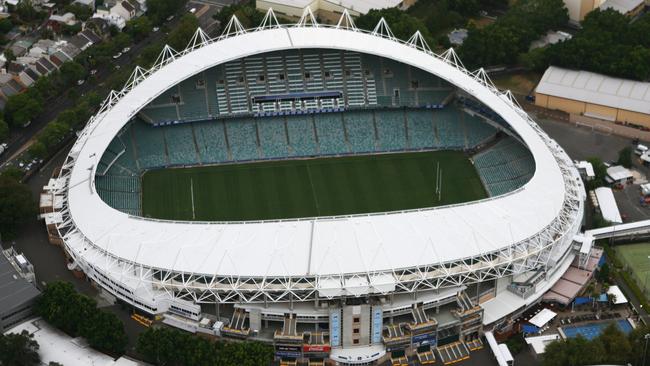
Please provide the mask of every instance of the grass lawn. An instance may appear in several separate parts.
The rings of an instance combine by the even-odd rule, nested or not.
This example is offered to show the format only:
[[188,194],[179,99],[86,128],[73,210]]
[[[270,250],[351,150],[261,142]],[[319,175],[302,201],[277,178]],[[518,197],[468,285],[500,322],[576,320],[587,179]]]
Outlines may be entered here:
[[[142,179],[142,198],[143,216],[148,217],[182,220],[250,220],[292,218],[365,213],[419,208],[478,200],[487,196],[478,174],[466,156],[462,152],[444,151],[440,152],[427,152],[267,162],[218,166],[153,170],[145,173]],[[439,161],[443,177],[441,201],[435,196],[436,165]]]
[[[632,277],[637,283],[640,289],[643,290],[646,283],[646,277],[648,277],[647,287],[650,289],[650,243],[637,243],[635,244],[618,245],[614,247],[619,257],[623,262],[625,269],[632,273]],[[645,292],[647,293],[647,288]]]

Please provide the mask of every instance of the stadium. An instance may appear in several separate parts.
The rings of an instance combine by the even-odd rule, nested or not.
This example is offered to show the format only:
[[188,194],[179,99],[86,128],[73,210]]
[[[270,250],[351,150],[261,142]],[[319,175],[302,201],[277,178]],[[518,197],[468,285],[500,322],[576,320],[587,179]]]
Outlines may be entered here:
[[296,25],[280,25],[270,9],[259,28],[245,30],[234,16],[220,37],[211,40],[199,29],[183,52],[166,47],[151,70],[137,67],[124,88],[111,94],[79,135],[58,176],[45,189],[54,194],[54,210],[46,220],[49,232],[64,248],[71,270],[81,273],[100,288],[144,314],[163,316],[166,322],[193,331],[274,342],[277,356],[288,364],[302,358],[319,365],[329,358],[341,364],[370,364],[384,358],[416,352],[422,363],[439,357],[445,363],[465,357],[486,330],[500,328],[537,301],[555,283],[576,257],[574,238],[581,229],[585,193],[579,175],[566,153],[531,120],[509,93],[495,89],[483,69],[470,73],[451,50],[439,55],[431,51],[418,32],[406,42],[395,38],[383,18],[371,33],[357,29],[346,11],[336,25],[320,25],[308,9]]

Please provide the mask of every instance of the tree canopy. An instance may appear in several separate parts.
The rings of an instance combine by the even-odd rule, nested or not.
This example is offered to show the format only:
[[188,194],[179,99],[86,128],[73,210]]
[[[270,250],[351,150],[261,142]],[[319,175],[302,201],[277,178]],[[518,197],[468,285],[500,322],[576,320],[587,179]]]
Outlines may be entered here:
[[97,309],[95,301],[89,297],[78,293],[69,282],[52,282],[47,285],[43,294],[36,303],[35,312],[51,324],[74,337],[81,336],[85,338],[91,346],[114,355],[121,355],[125,350],[128,340],[122,322],[113,314]]
[[247,0],[239,3],[234,3],[224,7],[212,17],[220,22],[222,31],[233,15],[236,15],[243,27],[247,29],[258,26],[262,22],[264,15],[263,13],[256,9],[254,1]]
[[136,349],[148,361],[158,365],[169,365],[188,366],[192,365],[249,366],[266,365],[271,363],[274,353],[272,347],[258,342],[213,342],[204,338],[197,337],[191,334],[174,329],[166,328],[148,328],[138,338]]
[[643,15],[633,23],[629,23],[629,18],[612,9],[604,10],[596,9],[588,14],[582,22],[582,27],[572,39],[549,46],[543,51],[538,52],[531,65],[540,70],[544,69],[549,65],[585,70],[625,78],[640,80],[647,80],[650,76],[650,32],[650,14]]
[[633,360],[637,361],[641,360],[644,347],[644,341],[643,337],[650,332],[650,328],[643,326],[639,326],[627,336],[621,331],[615,323],[613,323],[606,327],[600,335],[592,340],[588,340],[580,336],[564,340],[560,340],[550,343],[546,348],[542,360],[542,366],[572,366],[606,364],[617,364],[621,365],[626,364]]
[[471,68],[484,67],[495,65],[511,65],[518,61],[519,55],[528,51],[531,42],[539,38],[548,31],[565,25],[568,21],[568,12],[562,0],[520,0],[508,10],[506,14],[498,18],[496,22],[480,29],[470,25],[467,38],[460,48],[459,53],[464,63]]
[[24,223],[33,218],[36,213],[36,205],[32,197],[32,193],[27,186],[11,175],[0,175],[0,233],[6,240],[14,237],[17,230],[17,226]]
[[35,366],[40,365],[40,357],[38,353],[39,345],[28,331],[24,330],[19,334],[15,333],[11,333],[4,335],[0,332],[0,365],[15,366]]
[[148,16],[154,24],[159,25],[163,24],[168,17],[177,13],[185,4],[187,0],[147,0],[147,14]]
[[356,25],[360,28],[372,31],[378,23],[382,17],[386,20],[391,30],[396,37],[405,41],[409,39],[415,32],[419,30],[424,38],[432,48],[435,44],[431,35],[422,20],[411,15],[396,8],[388,8],[379,10],[375,9],[370,10],[367,14],[361,16],[356,19]]

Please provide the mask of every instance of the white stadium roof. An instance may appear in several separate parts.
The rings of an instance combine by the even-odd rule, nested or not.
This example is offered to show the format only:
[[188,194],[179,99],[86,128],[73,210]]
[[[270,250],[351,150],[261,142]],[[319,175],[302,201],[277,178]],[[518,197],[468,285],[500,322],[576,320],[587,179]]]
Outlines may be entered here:
[[[297,8],[302,10],[308,7],[315,9],[318,8],[327,8],[327,4],[351,10],[362,14],[366,14],[372,9],[381,9],[395,7],[402,3],[402,0],[263,0],[264,2],[281,6],[287,6]],[[319,7],[316,3],[321,3]]]
[[[566,196],[563,175],[551,151],[535,129],[513,107],[507,96],[495,93],[476,78],[451,64],[411,46],[372,34],[320,26],[264,29],[218,40],[178,57],[140,81],[114,105],[99,115],[72,149],[70,156],[77,156],[68,183],[68,205],[76,230],[66,236],[66,246],[89,262],[100,261],[96,249],[127,261],[150,267],[210,275],[269,277],[315,276],[321,278],[320,289],[338,288],[342,285],[326,283],[326,277],[352,273],[367,274],[370,280],[359,280],[349,284],[357,288],[371,287],[375,290],[394,288],[394,278],[380,274],[395,270],[443,263],[478,256],[503,249],[530,238],[546,229],[558,217]],[[537,170],[532,179],[521,189],[499,197],[470,203],[409,212],[325,218],[259,222],[209,223],[173,222],[133,217],[109,207],[95,191],[93,179],[100,158],[113,138],[139,110],[165,90],[195,74],[219,64],[256,54],[299,48],[340,49],[378,55],[423,69],[444,79],[473,95],[507,120],[533,153]]]
[[545,72],[536,89],[537,93],[559,97],[594,104],[641,113],[650,114],[650,83],[611,77],[591,72],[565,69],[554,66],[550,66]]

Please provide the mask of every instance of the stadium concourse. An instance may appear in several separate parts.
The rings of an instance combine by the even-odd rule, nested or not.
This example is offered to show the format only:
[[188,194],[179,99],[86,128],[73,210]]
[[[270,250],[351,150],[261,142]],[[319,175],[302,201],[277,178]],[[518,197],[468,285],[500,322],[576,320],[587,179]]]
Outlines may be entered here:
[[80,134],[59,174],[43,189],[50,207],[42,207],[51,242],[61,245],[69,260],[68,267],[146,316],[162,315],[165,323],[193,332],[274,342],[277,358],[287,365],[303,359],[317,366],[329,358],[341,364],[370,364],[386,360],[452,363],[470,357],[472,351],[481,348],[482,331],[508,329],[515,317],[539,301],[578,256],[590,255],[590,245],[574,250],[582,219],[585,194],[579,175],[566,153],[521,110],[510,94],[497,91],[483,70],[471,73],[462,66],[452,49],[439,56],[430,50],[418,32],[406,42],[395,39],[383,18],[372,33],[358,30],[346,11],[336,26],[319,25],[309,9],[296,25],[279,25],[271,9],[258,29],[244,30],[234,16],[220,37],[211,40],[199,28],[186,50],[178,52],[166,46],[155,65],[148,71],[137,67],[123,90],[113,92]]

